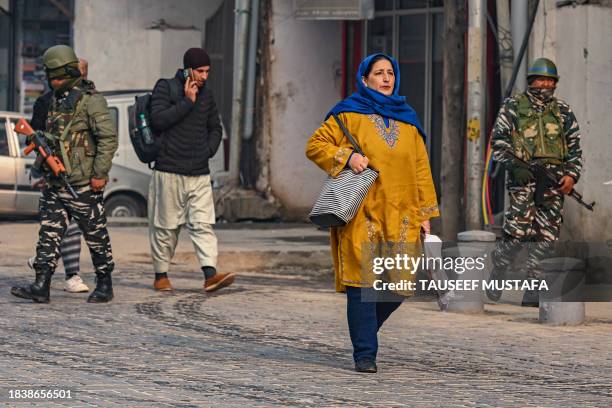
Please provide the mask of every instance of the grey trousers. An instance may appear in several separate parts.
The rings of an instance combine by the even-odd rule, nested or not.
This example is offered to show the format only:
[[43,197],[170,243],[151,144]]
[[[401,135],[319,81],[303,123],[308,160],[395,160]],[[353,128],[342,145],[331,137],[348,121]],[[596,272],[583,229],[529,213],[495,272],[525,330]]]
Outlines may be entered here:
[[153,266],[156,273],[169,272],[170,264],[175,252],[181,228],[185,225],[188,231],[201,267],[208,266],[216,267],[218,254],[217,239],[212,227],[215,221],[214,204],[210,176],[188,176],[157,171],[153,171],[149,191],[148,209],[149,219],[149,233]]

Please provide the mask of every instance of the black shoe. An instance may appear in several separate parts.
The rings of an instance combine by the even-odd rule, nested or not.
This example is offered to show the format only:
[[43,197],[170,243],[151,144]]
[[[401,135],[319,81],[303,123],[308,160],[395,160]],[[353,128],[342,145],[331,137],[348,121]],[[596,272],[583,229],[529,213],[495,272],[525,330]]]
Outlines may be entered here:
[[526,307],[539,307],[539,291],[535,290],[526,290],[523,297],[522,301],[521,306]]
[[50,299],[50,287],[52,272],[47,270],[48,271],[37,271],[36,274],[35,282],[26,286],[16,286],[11,288],[11,294],[17,297],[32,300],[38,303],[49,303]]
[[487,287],[485,291],[488,298],[490,300],[493,302],[497,302],[501,298],[503,291],[498,289],[494,288]]
[[96,287],[89,297],[87,301],[89,303],[104,303],[108,302],[112,300],[114,296],[111,277],[110,273],[102,274],[96,273]]
[[377,366],[374,360],[364,359],[356,362],[355,363],[355,371],[359,372],[370,373],[376,373],[377,371]]
[[[503,291],[495,288],[495,287],[491,288],[487,287],[485,291],[487,296],[491,301],[496,302],[501,298]],[[503,280],[505,275],[505,271],[497,268],[494,268],[490,275],[488,282]]]

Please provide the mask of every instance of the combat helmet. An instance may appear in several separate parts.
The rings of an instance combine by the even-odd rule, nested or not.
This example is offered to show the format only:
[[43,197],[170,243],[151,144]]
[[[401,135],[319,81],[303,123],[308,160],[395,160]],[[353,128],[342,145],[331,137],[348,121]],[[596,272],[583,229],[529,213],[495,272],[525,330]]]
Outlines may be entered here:
[[555,79],[555,81],[558,81],[560,77],[559,77],[556,66],[553,61],[547,58],[537,58],[532,64],[529,68],[527,72],[527,77],[528,81],[531,77],[547,77]]
[[42,61],[48,76],[50,79],[65,76],[79,77],[80,73],[78,69],[78,59],[74,51],[71,47],[64,45],[56,45],[46,50],[42,57]]

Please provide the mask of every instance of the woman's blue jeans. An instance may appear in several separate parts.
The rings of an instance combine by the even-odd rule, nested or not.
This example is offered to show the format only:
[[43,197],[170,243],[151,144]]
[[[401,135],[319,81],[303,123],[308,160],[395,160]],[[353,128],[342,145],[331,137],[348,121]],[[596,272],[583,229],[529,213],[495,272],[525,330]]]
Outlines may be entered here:
[[372,288],[367,288],[351,287],[347,286],[347,316],[350,335],[354,350],[353,355],[355,361],[363,360],[365,359],[375,361],[378,348],[377,332],[390,315],[399,307],[403,299],[400,295],[394,297],[397,301],[386,302],[380,301],[375,301],[376,297],[376,291]]

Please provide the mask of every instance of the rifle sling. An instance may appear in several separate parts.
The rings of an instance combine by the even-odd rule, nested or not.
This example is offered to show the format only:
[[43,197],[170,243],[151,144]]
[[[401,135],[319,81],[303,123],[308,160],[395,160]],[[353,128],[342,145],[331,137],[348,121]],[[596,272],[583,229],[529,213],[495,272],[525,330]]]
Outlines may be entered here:
[[71,119],[64,129],[59,139],[59,143],[63,162],[67,174],[71,174],[72,172],[70,161],[64,143],[69,133],[71,125],[76,117],[83,109],[85,104],[86,104],[84,99],[85,93],[77,103],[77,106],[73,115]]

